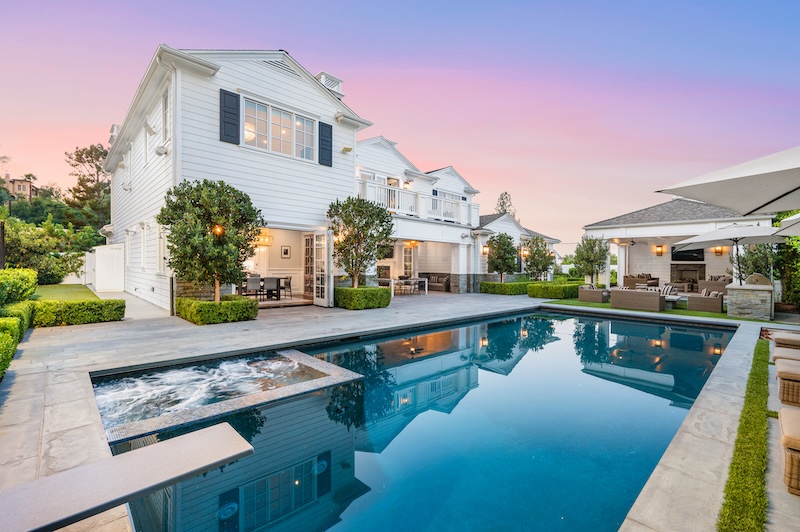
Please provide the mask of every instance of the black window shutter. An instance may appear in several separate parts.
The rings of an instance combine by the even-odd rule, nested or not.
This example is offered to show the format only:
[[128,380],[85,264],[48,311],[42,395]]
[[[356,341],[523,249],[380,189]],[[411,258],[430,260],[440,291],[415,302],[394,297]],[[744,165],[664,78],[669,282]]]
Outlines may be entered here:
[[220,89],[220,141],[236,144],[238,145],[240,141],[240,99],[238,94]]
[[437,189],[433,189],[432,191],[432,195],[434,196],[438,196],[438,191]]
[[332,126],[321,122],[319,124],[319,164],[332,167]]

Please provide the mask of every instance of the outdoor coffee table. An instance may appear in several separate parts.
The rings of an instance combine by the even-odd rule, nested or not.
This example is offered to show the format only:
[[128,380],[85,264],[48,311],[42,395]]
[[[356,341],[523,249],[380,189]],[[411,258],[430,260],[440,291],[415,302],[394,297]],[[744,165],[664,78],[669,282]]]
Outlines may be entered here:
[[667,295],[669,296],[665,296],[665,300],[666,306],[669,309],[674,309],[677,302],[682,299],[683,296],[673,295]]

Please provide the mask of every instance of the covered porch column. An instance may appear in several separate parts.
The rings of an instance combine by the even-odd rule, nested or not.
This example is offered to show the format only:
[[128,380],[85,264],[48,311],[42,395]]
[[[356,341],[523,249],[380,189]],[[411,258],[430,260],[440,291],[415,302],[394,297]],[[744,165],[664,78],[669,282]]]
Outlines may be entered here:
[[450,291],[453,293],[466,293],[468,290],[469,258],[468,250],[469,246],[466,244],[451,244],[451,261],[450,284]]
[[618,285],[621,286],[623,277],[628,274],[628,250],[627,246],[617,245],[618,255],[618,266],[617,271]]

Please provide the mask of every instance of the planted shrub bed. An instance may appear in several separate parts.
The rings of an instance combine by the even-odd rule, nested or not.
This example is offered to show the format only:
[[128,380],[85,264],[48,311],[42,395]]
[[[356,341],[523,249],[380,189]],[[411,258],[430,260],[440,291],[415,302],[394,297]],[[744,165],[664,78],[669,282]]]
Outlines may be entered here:
[[205,301],[189,298],[176,298],[175,312],[178,316],[197,325],[203,325],[243,321],[256,319],[258,312],[258,300],[238,295],[226,295],[221,297],[221,301],[217,303],[212,301]]
[[21,301],[21,302],[10,304],[0,309],[0,316],[14,318],[18,320],[19,326],[19,341],[21,341],[22,337],[27,329],[33,325],[34,302],[30,301]]
[[493,282],[480,282],[480,293],[507,295],[523,295],[528,293],[528,286],[533,283],[530,281],[526,281],[522,282],[511,282],[507,283]]
[[0,270],[0,306],[29,299],[37,289],[37,274],[35,270],[24,268],[9,268]]
[[353,310],[358,310],[387,307],[390,303],[391,299],[391,293],[389,288],[379,287],[361,287],[357,288],[337,287],[334,290],[334,306]]
[[554,284],[531,284],[528,288],[528,296],[531,297],[553,299],[566,299],[577,298],[579,287],[583,283],[574,283],[572,284],[562,284],[558,285]]

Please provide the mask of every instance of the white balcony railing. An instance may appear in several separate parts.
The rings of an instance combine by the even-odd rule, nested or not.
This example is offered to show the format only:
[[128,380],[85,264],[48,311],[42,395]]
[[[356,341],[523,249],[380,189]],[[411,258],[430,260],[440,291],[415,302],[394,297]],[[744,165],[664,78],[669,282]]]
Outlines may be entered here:
[[370,181],[360,181],[359,194],[361,198],[378,203],[393,213],[417,217],[423,219],[432,219],[474,226],[478,225],[478,204],[441,198],[436,196],[406,190]]

